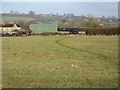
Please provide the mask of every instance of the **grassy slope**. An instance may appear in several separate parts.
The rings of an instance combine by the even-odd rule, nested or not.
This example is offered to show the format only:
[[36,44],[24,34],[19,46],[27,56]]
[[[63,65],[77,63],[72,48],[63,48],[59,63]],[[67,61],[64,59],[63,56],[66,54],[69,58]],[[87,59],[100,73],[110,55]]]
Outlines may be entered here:
[[13,22],[11,21],[16,21],[20,20],[27,21],[31,20],[33,18],[28,17],[18,16],[19,17],[11,16],[2,16],[2,18],[0,18],[0,20],[2,20],[4,22],[8,21]]
[[33,32],[56,32],[57,30],[57,24],[34,24],[30,25],[30,26]]
[[117,72],[118,68],[118,62],[117,64],[118,59],[117,46],[117,36],[34,36],[36,37],[31,36],[29,37],[4,37],[3,40],[3,87],[56,87],[79,87],[83,88],[88,87],[88,88],[95,87],[117,87],[118,76]]
[[[56,32],[57,30],[57,24],[34,24],[30,25],[30,27],[31,28],[33,32]],[[28,17],[18,16],[19,17],[11,16],[2,16],[2,18],[0,18],[0,21],[6,22],[6,21],[10,22],[8,21],[12,22],[21,20],[24,21],[29,21],[33,18]]]

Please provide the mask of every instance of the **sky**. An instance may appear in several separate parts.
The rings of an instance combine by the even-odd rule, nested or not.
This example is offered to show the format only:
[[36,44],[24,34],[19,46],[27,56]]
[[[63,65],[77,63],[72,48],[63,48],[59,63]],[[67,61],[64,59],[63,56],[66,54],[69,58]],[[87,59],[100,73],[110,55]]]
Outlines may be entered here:
[[0,1],[5,2],[118,2],[120,0],[0,0]]
[[1,4],[0,2],[1,5],[2,3],[2,12],[6,12],[5,13],[12,11],[10,10],[18,11],[22,13],[28,13],[29,11],[33,11],[38,14],[38,13],[41,14],[47,14],[51,13],[55,14],[57,13],[62,14],[67,13],[65,14],[69,13],[72,13],[76,15],[86,15],[90,14],[98,17],[106,16],[106,17],[110,16],[114,16],[118,17],[118,2],[106,2],[108,1],[104,2],[36,2],[38,1],[34,2],[33,2],[29,0],[29,2],[25,1],[27,2],[13,2],[9,0],[4,1],[3,0]]

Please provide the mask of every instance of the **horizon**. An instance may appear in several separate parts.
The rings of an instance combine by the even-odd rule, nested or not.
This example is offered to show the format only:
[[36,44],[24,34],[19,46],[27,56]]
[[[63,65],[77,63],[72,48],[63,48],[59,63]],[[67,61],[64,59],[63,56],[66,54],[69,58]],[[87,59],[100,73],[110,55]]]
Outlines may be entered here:
[[[2,9],[1,13],[7,13],[13,10],[13,11],[17,11],[21,13],[28,13],[29,11],[33,11],[37,14],[51,14],[49,13],[57,14],[57,13],[61,15],[71,13],[77,16],[84,15],[89,15],[87,14],[93,15],[97,17],[101,17],[103,16],[107,17],[112,16],[118,17],[118,3],[116,2],[2,2],[1,5],[2,5]],[[114,14],[113,12],[114,10]]]

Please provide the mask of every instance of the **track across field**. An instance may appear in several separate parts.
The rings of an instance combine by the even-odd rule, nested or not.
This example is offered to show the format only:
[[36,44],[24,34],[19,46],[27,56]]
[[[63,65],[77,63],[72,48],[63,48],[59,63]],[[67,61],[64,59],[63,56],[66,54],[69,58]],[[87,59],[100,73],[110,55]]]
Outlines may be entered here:
[[3,88],[57,88],[117,88],[118,86],[118,36],[81,36],[77,35],[71,36],[67,35],[69,36],[39,36],[17,37],[3,37],[2,40],[2,66],[3,70],[2,74],[3,78],[2,80]]

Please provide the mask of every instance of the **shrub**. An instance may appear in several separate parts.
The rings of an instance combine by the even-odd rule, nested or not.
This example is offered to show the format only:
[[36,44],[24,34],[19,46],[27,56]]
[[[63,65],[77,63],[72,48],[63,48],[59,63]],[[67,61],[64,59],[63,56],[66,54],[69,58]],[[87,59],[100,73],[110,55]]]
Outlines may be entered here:
[[65,33],[53,32],[44,32],[40,33],[33,33],[30,35],[41,35],[45,36],[54,35],[69,35],[69,33]]
[[86,34],[89,35],[119,35],[120,33],[119,28],[117,27],[100,27],[98,28],[87,28],[86,30]]

